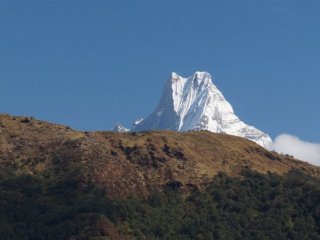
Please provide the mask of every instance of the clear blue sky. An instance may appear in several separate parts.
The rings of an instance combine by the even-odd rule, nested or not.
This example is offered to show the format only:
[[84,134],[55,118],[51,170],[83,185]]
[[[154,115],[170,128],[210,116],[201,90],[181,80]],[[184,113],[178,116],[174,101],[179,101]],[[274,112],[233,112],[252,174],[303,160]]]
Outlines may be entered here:
[[281,133],[287,132],[307,140],[320,142],[320,5],[320,1],[234,1],[119,1],[15,1],[0,1],[0,111],[16,115],[29,115],[41,119],[64,124],[83,130],[109,130],[119,121],[129,127],[133,121],[150,113],[158,102],[165,82],[173,70],[186,77],[198,69],[208,71],[214,76],[214,82],[233,106],[236,112],[242,120],[259,128],[274,137]]

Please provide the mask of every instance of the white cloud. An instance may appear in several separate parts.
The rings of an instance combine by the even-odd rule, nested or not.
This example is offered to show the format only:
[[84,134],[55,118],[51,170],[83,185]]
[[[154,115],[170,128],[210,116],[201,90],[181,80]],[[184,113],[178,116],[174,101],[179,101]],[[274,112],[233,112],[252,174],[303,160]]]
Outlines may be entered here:
[[301,140],[298,137],[287,134],[282,134],[277,137],[276,138],[273,143],[273,149],[278,152],[281,153],[293,155],[295,158],[303,160],[315,165],[319,165],[320,167],[320,143],[313,143]]

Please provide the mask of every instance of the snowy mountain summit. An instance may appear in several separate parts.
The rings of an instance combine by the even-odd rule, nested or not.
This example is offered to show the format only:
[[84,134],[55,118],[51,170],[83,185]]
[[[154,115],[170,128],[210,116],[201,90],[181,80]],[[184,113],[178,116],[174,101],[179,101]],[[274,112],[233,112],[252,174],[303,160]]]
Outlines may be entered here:
[[130,129],[125,128],[121,123],[117,123],[112,131],[114,132],[125,133],[130,131]]
[[257,129],[242,122],[235,114],[231,105],[226,100],[223,95],[212,82],[212,78],[210,74],[206,72],[195,72],[191,77],[185,78],[173,73],[166,84],[164,91],[156,110],[152,113],[144,120],[137,121],[133,126],[131,131],[138,131],[159,129],[166,130],[184,131],[193,130],[207,130],[212,132],[229,134],[246,138],[253,141],[266,148],[270,147],[272,140],[268,135]]

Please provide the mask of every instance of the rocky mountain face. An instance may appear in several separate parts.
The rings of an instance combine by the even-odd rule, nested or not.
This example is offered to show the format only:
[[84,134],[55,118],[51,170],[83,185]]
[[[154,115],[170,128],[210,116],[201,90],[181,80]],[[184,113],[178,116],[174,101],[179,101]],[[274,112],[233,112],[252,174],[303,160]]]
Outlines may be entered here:
[[193,130],[206,130],[217,133],[223,133],[243,137],[255,142],[264,147],[269,148],[272,142],[271,138],[266,134],[252,126],[247,125],[236,116],[230,103],[225,99],[223,95],[213,83],[211,75],[206,72],[195,72],[191,77],[185,78],[173,73],[171,75],[165,86],[163,94],[157,107],[147,118],[133,125],[131,131],[160,130],[186,131]]

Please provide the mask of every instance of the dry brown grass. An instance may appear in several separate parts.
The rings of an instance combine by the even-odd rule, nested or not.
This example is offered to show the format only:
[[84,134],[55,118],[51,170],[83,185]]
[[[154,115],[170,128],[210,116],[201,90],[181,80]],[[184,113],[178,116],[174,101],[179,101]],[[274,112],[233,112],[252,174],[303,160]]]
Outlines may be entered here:
[[298,168],[314,176],[320,176],[320,168],[295,159],[270,152],[248,140],[241,138],[223,134],[217,134],[205,131],[180,133],[167,131],[158,131],[135,133],[94,132],[86,133],[73,130],[68,127],[36,120],[23,124],[24,117],[15,117],[8,115],[0,115],[0,168],[8,168],[14,166],[17,172],[32,174],[41,174],[57,168],[57,164],[63,169],[79,169],[83,184],[93,184],[101,187],[112,197],[124,197],[132,195],[145,196],[164,187],[173,182],[181,183],[183,189],[198,188],[204,187],[220,170],[232,176],[238,176],[242,170],[249,169],[264,173],[271,172],[279,174],[284,174],[293,168]]

